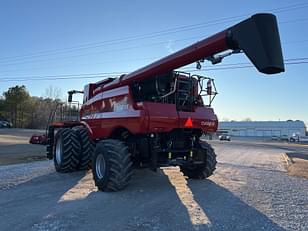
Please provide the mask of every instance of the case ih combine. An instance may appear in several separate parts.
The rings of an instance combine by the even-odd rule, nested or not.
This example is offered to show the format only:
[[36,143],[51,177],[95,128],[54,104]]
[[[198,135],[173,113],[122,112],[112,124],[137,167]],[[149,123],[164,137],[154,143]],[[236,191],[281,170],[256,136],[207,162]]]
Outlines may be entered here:
[[[284,71],[284,66],[277,24],[275,16],[271,14],[257,14],[236,25],[155,62],[129,74],[123,75],[117,78],[110,78],[86,85],[84,89],[84,102],[80,111],[80,121],[61,121],[51,123],[48,128],[48,134],[47,157],[54,160],[55,167],[58,172],[68,172],[87,169],[91,167],[95,183],[99,190],[106,191],[115,191],[123,189],[130,182],[134,168],[147,167],[155,171],[158,167],[167,166],[179,166],[184,175],[190,178],[204,179],[212,175],[216,164],[216,156],[212,147],[207,143],[200,140],[201,135],[216,132],[218,125],[218,120],[210,104],[216,94],[213,79],[173,70],[195,62],[208,60],[215,64],[221,61],[223,57],[235,53],[244,52],[260,72],[267,74],[279,73]],[[69,101],[73,100],[71,96],[79,91],[69,91]],[[209,97],[209,105],[204,102],[205,96]]]

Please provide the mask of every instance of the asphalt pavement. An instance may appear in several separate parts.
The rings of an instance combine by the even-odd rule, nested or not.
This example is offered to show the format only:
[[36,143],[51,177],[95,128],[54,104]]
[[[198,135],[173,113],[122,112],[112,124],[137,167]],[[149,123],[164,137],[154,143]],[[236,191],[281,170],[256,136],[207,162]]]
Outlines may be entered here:
[[32,162],[35,160],[39,160],[46,159],[46,150],[45,146],[29,144],[30,137],[34,134],[44,134],[44,130],[19,129],[13,128],[8,129],[0,129],[0,166],[5,165],[17,163]]
[[308,151],[306,147],[291,146],[258,142],[249,142],[235,141],[227,142],[211,141],[218,156],[217,170],[213,176],[206,180],[187,180],[181,173],[178,168],[165,168],[156,173],[146,170],[136,170],[132,182],[125,190],[114,193],[108,193],[98,192],[93,183],[91,172],[78,172],[67,174],[55,173],[52,161],[44,161],[4,166],[0,166],[0,230],[160,230],[308,230],[308,180],[304,178],[289,176],[286,170],[285,161],[282,154],[286,151],[300,148],[302,152]]

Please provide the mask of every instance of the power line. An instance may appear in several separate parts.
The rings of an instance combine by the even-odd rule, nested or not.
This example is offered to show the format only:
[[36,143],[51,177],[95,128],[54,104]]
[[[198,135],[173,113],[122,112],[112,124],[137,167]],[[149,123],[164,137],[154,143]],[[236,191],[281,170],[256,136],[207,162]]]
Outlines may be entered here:
[[[205,26],[210,26],[228,22],[232,19],[232,21],[239,18],[250,15],[251,14],[244,14],[236,16],[223,18],[200,23],[183,26],[171,28],[142,35],[132,36],[128,36],[123,38],[119,38],[110,40],[106,40],[101,42],[91,43],[86,43],[81,45],[64,48],[61,48],[30,53],[22,55],[6,57],[0,58],[0,61],[7,60],[7,59],[11,61],[14,60],[27,57],[34,57],[50,55],[59,54],[59,52],[63,53],[64,52],[72,52],[85,49],[96,48],[103,45],[111,45],[116,43],[120,43],[148,38],[151,38],[163,35],[172,33],[176,33],[180,31],[187,30],[196,29],[193,27],[201,28]],[[308,7],[308,3],[300,3],[277,8],[266,10],[268,11],[279,14],[279,13],[291,11],[301,9]]]
[[298,22],[303,22],[308,20],[308,18],[302,18],[298,19],[290,20],[279,22],[279,24],[286,24]]
[[[126,62],[136,61],[143,60],[141,61],[148,60],[153,60],[161,58],[162,57],[141,57],[143,58],[130,59],[118,60],[120,59],[110,61],[94,63],[90,63],[93,65],[99,65],[109,63],[117,62],[121,63]],[[238,65],[248,65],[251,63],[245,62],[241,62],[243,63],[227,64],[218,64],[219,67],[231,66]],[[296,58],[292,59],[285,59],[284,61],[303,60],[307,60],[308,58]],[[67,67],[67,65],[61,65],[63,66],[56,65],[58,66],[52,66],[47,68],[52,68]],[[110,73],[102,73],[105,74],[122,74],[122,72],[112,72]],[[14,69],[14,71],[22,71],[19,69]],[[188,68],[190,67],[185,67],[181,69],[183,70]],[[29,70],[35,70],[38,68],[32,68]],[[18,77],[11,77],[14,78],[20,78]],[[0,72],[2,73],[6,72],[4,71]],[[48,77],[52,77],[54,76],[49,76],[48,74]],[[12,79],[10,78],[4,78],[7,79]],[[3,77],[2,80],[4,80]],[[75,63],[74,65],[76,65]],[[85,73],[84,75],[86,75]],[[31,77],[30,75],[29,77]]]
[[[148,43],[150,44],[132,46],[130,47],[113,49],[107,50],[100,52],[94,52],[82,54],[75,55],[63,57],[51,58],[44,59],[36,62],[44,62],[52,60],[56,60],[63,59],[80,57],[84,56],[101,54],[118,51],[124,52],[122,51],[128,50],[145,47],[158,45],[167,43],[165,42],[167,41],[161,41],[163,42]],[[19,61],[11,63],[6,64],[0,61],[0,65],[6,65],[4,66],[12,65],[34,62],[30,60],[27,60],[22,62]],[[173,42],[176,42],[188,40],[195,38],[197,38],[197,36],[193,36],[195,37],[191,37],[183,39],[174,40]],[[201,38],[199,35],[198,38]]]
[[[222,68],[227,67],[231,67],[236,66],[243,65],[247,66],[248,65],[252,67],[254,66],[249,62],[243,62],[239,63],[223,64],[217,64],[218,67],[215,67],[211,69],[216,69],[222,67]],[[308,57],[303,57],[301,58],[292,58],[284,59],[284,63],[286,64],[287,63],[291,64],[289,63],[297,61],[301,62],[304,61],[308,61]],[[182,70],[186,70],[186,69],[190,70],[191,67],[184,67],[180,69]],[[205,69],[208,70],[210,69]],[[200,71],[202,71],[201,69]]]
[[97,73],[92,73],[74,74],[70,74],[56,75],[52,75],[34,76],[20,76],[12,78],[4,78],[0,79],[0,83],[2,81],[13,81],[17,79],[18,81],[30,79],[28,80],[44,80],[60,79],[67,79],[92,78],[105,76],[108,77],[114,76],[115,77],[120,75],[124,73],[122,72],[99,72]]
[[[81,57],[91,55],[95,55],[119,51],[124,52],[122,51],[129,50],[144,47],[153,46],[162,44],[166,43],[166,41],[162,41],[162,42],[149,43],[149,44],[133,46],[124,48],[120,48],[107,50],[99,52],[93,52],[75,55],[68,56],[64,57],[46,58],[45,59],[36,61],[37,62],[45,62],[53,60],[59,60],[64,59]],[[0,61],[0,65],[3,66],[8,66],[12,65],[28,63],[32,63],[34,61],[30,60],[27,60],[29,58],[25,58],[26,60],[15,61]],[[302,21],[308,21],[308,18],[303,18],[301,19],[289,20],[281,22],[280,24],[292,23]],[[188,40],[196,38],[202,39],[204,37],[199,36],[195,36],[193,37],[192,37],[181,39],[174,40],[173,42],[176,42]],[[298,41],[301,42],[307,42],[308,40],[301,40],[303,41]],[[288,44],[292,44],[292,42],[288,42]]]
[[0,58],[0,60],[13,59],[13,60],[25,57],[38,57],[42,56],[51,55],[77,51],[86,49],[95,48],[108,45],[112,45],[125,42],[143,39],[157,37],[163,35],[175,33],[183,31],[197,29],[215,25],[227,22],[230,22],[231,18],[237,18],[241,16],[233,16],[235,17],[231,17],[222,19],[214,20],[203,23],[194,24],[189,26],[183,26],[170,29],[163,30],[143,35],[127,37],[110,40],[102,41],[104,42],[92,43],[92,44],[76,46],[68,48],[62,48],[46,51],[31,53],[25,55],[6,57]]
[[[8,60],[4,58],[2,60],[0,57],[0,63],[8,65],[13,65],[20,62],[19,60],[24,61],[22,60],[32,58],[36,59],[42,57],[58,54],[66,54],[71,52],[73,51],[58,51],[60,52],[49,54],[44,54],[22,57],[17,57],[13,59],[8,59]],[[224,21],[224,22],[208,24],[208,25],[201,26],[190,28],[178,30],[174,30],[167,33],[167,32],[156,35],[151,36],[147,36],[138,38],[139,41],[139,39],[152,38],[160,36],[179,32],[184,31],[199,29],[224,23],[228,22],[229,21]],[[65,58],[69,58],[85,56],[87,55],[100,54],[108,52],[120,51],[124,50],[137,48],[142,46],[138,45],[140,46],[135,46],[127,48],[119,48],[105,51],[101,52],[94,52],[83,54],[76,55],[64,57]],[[95,48],[101,47],[102,45],[96,45],[98,46],[93,46],[91,47],[74,49],[74,51],[82,50],[86,49]],[[166,42],[164,41],[165,42],[153,43],[155,45],[161,44]],[[58,58],[51,58],[53,59],[47,58],[49,59],[45,59],[45,60],[60,59]],[[133,39],[129,41],[137,40],[137,39]],[[102,46],[106,46],[106,44],[104,44]],[[31,61],[25,61],[28,62],[33,62]],[[107,44],[107,45],[111,45],[109,44]],[[26,62],[21,62],[24,63]],[[10,64],[5,64],[8,63]]]
[[[1,75],[3,73],[9,73],[13,71],[15,72],[18,71],[37,70],[48,69],[66,67],[79,65],[77,66],[88,66],[89,64],[90,63],[75,64],[77,63],[71,62],[70,64],[56,65],[51,66],[49,65],[44,67],[44,66],[40,68],[41,67],[36,67],[25,69],[16,69],[16,68],[9,70],[1,71]],[[119,63],[130,62],[135,61],[133,62],[139,61],[143,61],[148,60],[152,61],[160,58],[162,57],[141,57],[143,58],[126,59],[120,60],[122,59],[111,60],[99,62],[91,62],[90,64],[93,65],[101,65],[109,63]]]
[[[0,82],[24,81],[36,81],[57,80],[61,80],[82,79],[105,78],[106,77],[116,77],[120,75],[120,74],[127,73],[127,72],[122,71],[124,72],[120,72],[98,73],[90,73],[78,74],[60,75],[40,76],[36,76],[18,77],[19,79],[14,78],[14,79],[9,78],[0,80]],[[213,68],[209,68],[202,70],[198,70],[186,68],[180,68],[179,70],[190,72],[210,71],[219,70],[230,70],[246,68],[250,68],[255,67],[249,63],[238,63],[236,64],[225,64],[225,66],[222,66]],[[288,59],[290,60],[294,60],[290,62],[285,62],[285,66],[291,65],[295,65],[308,64],[308,61],[302,61],[304,60],[308,60],[308,58],[300,58],[296,59]]]
[[71,75],[71,77],[63,77],[60,75],[56,77],[44,77],[46,76],[32,78],[16,79],[12,79],[0,80],[0,82],[6,82],[23,81],[43,81],[64,80],[81,79],[85,79],[102,78],[108,78],[117,77],[120,75],[102,75],[100,74],[98,75],[97,75],[92,74],[83,76],[77,75],[78,76]]
[[274,13],[281,13],[289,11],[294,10],[302,9],[307,7],[307,3],[297,3],[299,4],[290,5],[289,7],[285,6],[287,7],[280,7],[273,10]]
[[[153,60],[161,58],[162,57],[142,57],[138,58],[130,59],[125,59],[121,60],[119,59],[93,63],[92,61],[90,65],[100,65],[108,63],[121,63],[126,62],[137,61],[142,60],[140,61],[147,60]],[[67,67],[73,65],[77,65],[74,62],[70,64],[72,65],[67,64],[63,65],[55,65],[49,66],[51,65],[40,67],[32,67],[28,69],[18,69],[14,68],[13,70],[9,70],[1,71],[1,73],[6,73],[14,71],[14,72],[18,71],[37,70],[47,69],[63,67]],[[139,48],[149,46],[157,45],[161,44],[165,44],[167,42],[163,41],[165,42],[160,42],[147,44],[139,46],[129,47],[121,49],[115,49],[117,50],[121,50],[121,51],[125,50],[129,50],[135,48]],[[182,41],[188,41],[192,39],[201,39],[204,37],[198,36],[193,36],[195,37],[190,37],[182,39],[172,40],[173,44],[174,43]],[[296,41],[290,41],[282,43],[283,46],[293,44],[304,43],[308,42],[308,40],[298,40]],[[85,63],[81,64],[77,64],[80,66],[89,65],[89,63]],[[103,52],[109,52],[114,51],[116,50],[108,50]],[[59,60],[59,58],[55,58],[55,60]],[[48,60],[44,60],[46,61],[50,61],[50,59]],[[100,53],[102,52],[97,52]]]
[[[248,64],[246,65],[238,66],[224,67],[210,68],[203,70],[189,69],[185,69],[185,71],[189,72],[193,72],[208,71],[225,70],[244,69],[242,68],[254,68],[254,66],[250,64],[248,66]],[[286,62],[285,64],[286,66],[291,65],[295,65],[308,64],[308,61],[300,61],[296,62]]]

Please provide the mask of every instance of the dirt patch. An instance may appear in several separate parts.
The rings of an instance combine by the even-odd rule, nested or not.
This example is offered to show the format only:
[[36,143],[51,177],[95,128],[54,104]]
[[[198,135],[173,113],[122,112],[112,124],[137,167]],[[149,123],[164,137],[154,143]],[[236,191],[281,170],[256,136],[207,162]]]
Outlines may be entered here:
[[17,156],[7,155],[5,156],[0,156],[0,166],[3,165],[8,165],[13,164],[24,163],[36,161],[46,160],[46,156],[40,155],[35,156],[23,155],[22,156],[20,155],[16,157]]
[[46,155],[45,146],[41,145],[37,145],[29,144],[29,140],[33,133],[41,133],[40,130],[16,129],[0,129],[0,166],[3,165],[22,163],[29,162],[46,159]]
[[308,179],[308,154],[302,153],[286,153],[287,157],[290,159],[290,163],[288,166],[288,171],[289,175],[296,176],[304,177]]

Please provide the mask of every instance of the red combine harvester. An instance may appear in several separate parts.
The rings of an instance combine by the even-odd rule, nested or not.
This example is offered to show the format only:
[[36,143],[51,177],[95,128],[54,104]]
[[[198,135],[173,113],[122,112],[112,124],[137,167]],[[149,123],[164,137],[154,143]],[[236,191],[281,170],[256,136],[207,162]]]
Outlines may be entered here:
[[[129,74],[123,75],[117,78],[110,78],[86,85],[84,89],[84,101],[80,111],[80,120],[72,121],[60,121],[51,123],[48,128],[48,134],[47,157],[54,160],[55,167],[58,172],[68,172],[92,168],[94,181],[99,190],[106,191],[115,191],[120,190],[127,186],[130,181],[134,168],[147,167],[155,171],[158,167],[167,166],[179,166],[184,175],[190,178],[204,179],[213,174],[216,164],[216,156],[212,147],[207,143],[200,140],[201,135],[216,132],[218,125],[217,117],[211,107],[211,103],[216,94],[214,79],[173,70],[195,62],[200,66],[200,62],[208,60],[214,64],[219,63],[225,56],[242,52],[246,54],[250,60],[259,71],[266,74],[273,74],[283,72],[284,66],[276,17],[271,14],[257,14],[236,25],[155,62]],[[72,102],[72,95],[80,91],[70,91],[68,102]],[[209,97],[209,104],[205,103],[205,96]]]

